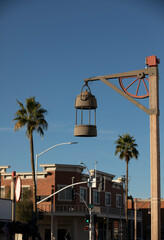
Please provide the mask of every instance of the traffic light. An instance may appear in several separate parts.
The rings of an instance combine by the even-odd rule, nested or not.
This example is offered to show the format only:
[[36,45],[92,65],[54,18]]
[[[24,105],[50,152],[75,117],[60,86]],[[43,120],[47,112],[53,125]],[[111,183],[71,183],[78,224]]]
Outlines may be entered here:
[[104,190],[104,177],[102,177],[101,182],[102,180],[101,186],[101,190]]
[[97,182],[98,182],[98,190],[100,191],[104,191],[105,189],[105,178],[106,177],[103,176],[99,177],[99,178]]
[[90,223],[90,215],[88,213],[86,216],[86,223]]
[[99,189],[100,191],[104,191],[105,189],[105,177],[102,176],[99,181]]
[[89,231],[89,226],[85,226],[84,229],[85,231]]

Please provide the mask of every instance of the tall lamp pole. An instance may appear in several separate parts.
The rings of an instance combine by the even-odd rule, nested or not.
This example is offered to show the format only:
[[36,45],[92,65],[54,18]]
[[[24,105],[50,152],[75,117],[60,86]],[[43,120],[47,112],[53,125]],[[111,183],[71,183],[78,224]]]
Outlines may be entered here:
[[[102,76],[95,77],[86,79],[84,81],[87,86],[89,81],[96,81],[100,80],[107,85],[141,109],[145,112],[150,116],[150,154],[151,176],[151,240],[161,240],[161,233],[160,200],[161,202],[160,195],[160,149],[159,126],[159,82],[158,69],[159,59],[155,56],[151,56],[146,58],[147,67],[144,69],[133,71]],[[133,98],[140,99],[146,98],[149,97],[149,109]],[[118,79],[122,90],[110,82],[109,79]],[[141,84],[144,91],[143,95],[140,95],[140,88]],[[135,86],[136,83],[136,90],[133,94],[131,91]],[[128,79],[133,79],[131,83],[127,85]],[[81,136],[87,136],[87,134],[79,132]],[[81,129],[85,127],[84,125],[77,126]],[[149,91],[146,84],[149,83]],[[86,125],[90,129],[90,125]]]
[[[36,169],[35,174],[36,174],[35,178],[36,177],[35,179],[36,183],[36,193],[37,191],[37,179],[38,163],[38,157],[42,155],[53,148],[63,145],[77,144],[79,142],[67,142],[63,143],[57,144],[53,146],[38,154],[36,154]],[[53,196],[51,199],[51,240],[53,240]],[[52,190],[53,192],[53,189]]]
[[42,155],[53,148],[63,145],[76,144],[79,142],[67,142],[63,143],[57,144],[53,146],[38,154],[36,154],[36,163],[35,161],[36,166],[35,169],[36,167],[35,172],[36,186],[36,191],[37,189],[37,180],[38,166],[38,157]]

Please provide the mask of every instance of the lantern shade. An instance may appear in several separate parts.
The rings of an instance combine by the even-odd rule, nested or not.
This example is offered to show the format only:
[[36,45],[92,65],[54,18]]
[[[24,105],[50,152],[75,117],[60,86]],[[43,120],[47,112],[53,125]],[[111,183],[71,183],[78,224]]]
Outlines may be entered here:
[[79,95],[77,97],[75,101],[75,108],[78,109],[96,109],[97,107],[97,101],[94,95],[93,95],[89,92],[86,90]]
[[97,135],[97,127],[94,125],[75,125],[74,132],[74,136],[81,137],[96,137]]
[[[81,91],[81,94],[77,96],[76,101],[75,99],[76,117],[76,123],[74,131],[74,136],[81,137],[93,137],[97,136],[96,117],[97,100],[96,100],[95,96],[91,94],[90,88],[88,86],[84,85]],[[85,90],[86,91],[82,91],[84,87],[84,86],[88,88],[89,91]],[[80,123],[78,125],[77,121],[79,119],[80,119]],[[78,118],[79,112],[80,114],[81,118]],[[91,119],[93,123],[91,125]],[[94,112],[94,116],[92,119],[93,114]],[[88,118],[85,117],[88,115]]]

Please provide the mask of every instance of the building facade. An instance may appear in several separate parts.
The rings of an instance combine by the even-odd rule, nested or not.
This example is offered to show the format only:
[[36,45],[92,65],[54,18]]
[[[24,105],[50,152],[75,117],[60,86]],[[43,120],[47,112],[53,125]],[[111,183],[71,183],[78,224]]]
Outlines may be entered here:
[[[135,212],[140,212],[142,215],[142,222],[139,222],[137,218],[132,219],[129,224],[131,225],[131,232],[129,240],[134,239],[135,231],[135,220],[136,222],[136,232],[137,238],[147,240],[151,240],[151,199],[144,199],[136,198],[134,199],[129,200],[128,205],[128,209]],[[161,199],[161,239],[164,240],[164,199]]]
[[[114,175],[96,170],[96,187],[91,188],[91,195],[90,195],[88,183],[89,176],[95,179],[95,170],[90,170],[89,174],[84,174],[85,167],[80,165],[50,164],[42,164],[43,171],[37,173],[37,207],[39,213],[37,223],[39,227],[39,232],[43,240],[50,240],[52,235],[54,240],[64,240],[67,233],[69,233],[72,240],[88,239],[89,234],[88,229],[87,217],[90,207],[92,210],[94,233],[94,240],[108,240],[123,239],[124,233],[125,212],[124,209],[124,191],[122,179],[114,180]],[[4,198],[10,190],[12,177],[12,173],[7,172],[8,166],[0,166],[1,176],[1,198]],[[27,172],[22,173],[16,173],[21,177],[22,183],[22,192],[25,189],[32,189],[32,174]],[[48,199],[42,202],[41,201],[53,193],[55,193],[61,189],[59,193]],[[131,218],[134,218],[133,211],[128,213]],[[65,187],[69,185],[72,185],[66,189]],[[76,183],[77,185],[71,186]],[[89,197],[91,198],[89,203]]]

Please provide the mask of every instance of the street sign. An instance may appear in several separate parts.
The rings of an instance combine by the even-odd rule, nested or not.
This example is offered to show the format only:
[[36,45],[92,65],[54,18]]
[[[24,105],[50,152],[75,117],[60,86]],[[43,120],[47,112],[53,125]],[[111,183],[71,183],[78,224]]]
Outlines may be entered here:
[[88,207],[91,209],[93,209],[93,204],[88,204]]
[[92,188],[96,188],[96,178],[92,178]]
[[21,178],[19,176],[16,178],[15,189],[15,200],[18,202],[20,200],[21,194],[21,186],[22,188]]
[[96,178],[88,178],[88,187],[91,188],[96,188]]

